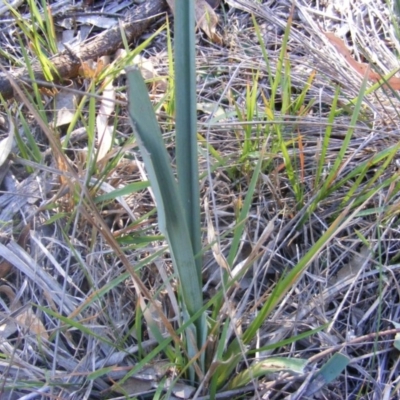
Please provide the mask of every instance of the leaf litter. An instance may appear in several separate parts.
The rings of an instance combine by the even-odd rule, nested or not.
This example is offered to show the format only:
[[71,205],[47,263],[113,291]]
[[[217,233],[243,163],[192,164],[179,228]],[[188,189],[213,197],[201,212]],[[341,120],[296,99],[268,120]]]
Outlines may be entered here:
[[[41,390],[45,393],[54,390],[60,398],[72,398],[75,390],[81,397],[86,389],[92,398],[101,398],[117,376],[86,379],[95,359],[97,371],[106,366],[113,355],[129,353],[114,367],[133,368],[141,349],[134,347],[141,332],[132,327],[138,298],[129,276],[112,249],[86,216],[67,209],[71,215],[52,220],[64,207],[65,192],[70,193],[73,202],[77,194],[73,185],[66,189],[61,186],[68,177],[66,168],[51,156],[48,164],[26,161],[17,153],[3,184],[7,192],[0,196],[2,229],[0,254],[10,266],[3,284],[13,284],[17,290],[26,285],[20,297],[22,304],[35,304],[72,318],[63,322],[49,314],[32,314],[40,329],[24,335],[21,342],[15,336],[2,344],[2,353],[13,354],[20,365],[1,363],[1,371],[7,379],[30,379],[42,382]],[[304,207],[298,210],[279,151],[272,147],[267,150],[270,165],[266,167],[243,235],[242,258],[237,260],[238,267],[249,258],[254,260],[250,270],[251,283],[238,296],[239,288],[230,298],[241,324],[245,326],[278,278],[300,258],[324,232],[353,182],[350,178],[322,201],[305,223],[301,222],[314,193],[315,163],[327,125],[335,84],[341,86],[339,102],[342,111],[335,119],[324,167],[324,175],[338,153],[351,118],[343,111],[356,95],[364,77],[376,82],[398,67],[391,61],[394,48],[387,39],[380,48],[372,35],[394,38],[385,9],[373,5],[360,24],[344,24],[362,2],[356,2],[347,9],[335,4],[314,6],[299,0],[297,18],[290,35],[288,56],[292,65],[291,78],[294,93],[302,88],[313,71],[317,73],[306,96],[306,102],[316,101],[304,117],[284,115],[283,134],[285,141],[293,141],[293,132],[300,132],[305,147],[292,146],[291,155],[295,160],[301,152],[305,164],[300,163],[306,197]],[[356,368],[347,370],[332,386],[323,386],[320,393],[328,398],[350,398],[362,390],[367,391],[367,398],[380,397],[385,387],[395,381],[396,362],[387,357],[398,343],[380,336],[398,317],[398,216],[387,211],[398,208],[399,197],[396,182],[384,184],[399,172],[395,159],[386,168],[376,183],[382,187],[369,201],[364,214],[360,213],[320,254],[271,316],[259,334],[258,347],[270,344],[317,326],[322,322],[330,323],[330,329],[281,348],[278,354],[272,350],[261,352],[259,357],[286,356],[296,353],[311,359],[325,349],[348,343],[343,351]],[[270,84],[249,13],[255,13],[270,56],[272,73],[276,73],[279,44],[290,9],[282,3],[265,2],[261,7],[254,2],[230,0],[223,5],[229,24],[219,8],[219,25],[213,25],[223,42],[213,40],[213,31],[198,32],[199,94],[199,132],[215,152],[214,164],[218,155],[226,164],[215,168],[212,181],[202,180],[202,194],[214,192],[218,202],[210,205],[206,218],[211,241],[219,235],[218,247],[204,256],[217,272],[229,253],[230,237],[220,235],[234,226],[235,212],[248,184],[248,176],[241,160],[244,127],[251,126],[256,144],[261,129],[272,143],[273,131],[265,116],[265,104],[259,98],[257,114],[249,116],[249,121],[240,121],[234,106],[245,109],[245,89],[254,77],[253,71],[260,70],[259,82],[260,92],[269,93]],[[124,202],[110,201],[98,209],[115,234],[119,229],[130,233],[120,241],[132,265],[137,265],[148,258],[139,269],[140,277],[153,292],[160,290],[160,282],[153,271],[162,268],[171,274],[168,256],[154,269],[151,256],[164,247],[153,214],[154,201],[146,190],[125,197]],[[346,154],[347,160],[336,180],[346,177],[359,165],[398,143],[398,99],[386,86],[397,90],[398,77],[389,77],[380,89],[365,96],[363,120],[357,123]],[[297,377],[285,381],[260,379],[257,396],[302,398]],[[359,54],[332,32],[356,39],[370,34],[370,46],[362,49],[371,61],[376,54],[389,61],[380,75],[370,63],[357,61]],[[118,138],[104,145],[102,153],[112,150],[118,155],[131,134],[124,110],[118,110]],[[122,168],[115,159],[116,165],[100,178],[125,184],[142,180],[136,168]],[[14,236],[19,234],[28,221],[31,226],[31,234],[38,236],[26,246],[15,242]],[[170,141],[173,128],[165,107],[159,114],[166,141]],[[78,165],[78,153],[87,145],[82,138],[69,147],[69,160]],[[97,132],[104,132],[113,116],[112,112],[101,113],[102,99],[95,116],[104,115]],[[204,105],[217,103],[223,119],[213,121],[210,130],[210,114]],[[371,168],[353,198],[362,197],[378,164]],[[140,164],[140,156],[133,146],[123,153],[126,162]],[[161,34],[146,51],[155,56],[166,44]],[[38,341],[40,335],[42,360],[32,363],[27,348],[36,349]],[[153,68],[159,76],[168,76],[167,55]],[[123,77],[117,77],[113,84],[116,98],[124,99]],[[31,129],[44,152],[49,146],[30,118]],[[162,100],[166,86],[154,86],[152,96],[155,102]],[[155,390],[162,378],[154,373],[146,387]],[[374,340],[357,343],[352,339],[372,332]],[[25,395],[29,388],[15,388],[14,393]],[[37,168],[32,176],[25,171],[28,165]],[[55,390],[47,387],[49,370]],[[103,187],[94,180],[90,180],[90,188]],[[336,48],[343,62],[330,49],[331,44]],[[137,388],[128,390],[132,396],[138,394]],[[151,349],[151,335],[144,333]],[[158,243],[148,239],[158,235]],[[369,388],[363,386],[363,381],[371,382]],[[99,135],[97,144],[102,146],[103,140]],[[126,203],[131,207],[132,215],[127,212]],[[52,342],[55,333],[58,349]],[[265,243],[259,242],[267,231]],[[381,347],[377,353],[373,341]],[[210,47],[206,36],[215,44]],[[199,163],[206,166],[205,157]],[[219,102],[222,93],[228,94]],[[213,222],[219,229],[210,228]]]

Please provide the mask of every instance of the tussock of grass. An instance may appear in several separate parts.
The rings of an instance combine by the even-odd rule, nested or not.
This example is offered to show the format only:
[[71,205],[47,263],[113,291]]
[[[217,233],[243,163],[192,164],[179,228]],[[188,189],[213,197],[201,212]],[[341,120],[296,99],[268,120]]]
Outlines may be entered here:
[[[49,122],[55,112],[51,94],[35,86],[20,99],[1,103],[2,113],[16,105],[17,146],[4,171],[0,201],[0,245],[2,284],[10,287],[16,297],[0,296],[3,326],[17,328],[0,342],[1,394],[10,398],[37,393],[44,398],[114,398],[139,396],[139,386],[150,398],[172,394],[174,385],[184,384],[189,365],[196,371],[197,381],[191,396],[228,395],[240,398],[304,398],[313,396],[312,374],[338,352],[349,358],[349,366],[331,383],[318,388],[324,398],[397,398],[397,362],[393,341],[399,309],[399,165],[399,97],[396,91],[366,83],[326,42],[320,28],[344,37],[358,61],[370,60],[383,76],[397,67],[398,27],[390,3],[366,4],[367,14],[359,16],[360,0],[345,9],[297,4],[290,29],[285,30],[291,10],[280,3],[274,6],[246,1],[229,1],[219,13],[224,45],[211,44],[199,32],[196,50],[199,149],[203,237],[203,295],[208,329],[203,376],[193,358],[190,365],[184,353],[187,326],[181,324],[181,300],[175,296],[178,283],[163,236],[158,229],[154,198],[127,118],[125,78],[118,63],[109,66],[117,98],[116,115],[112,117],[113,147],[106,164],[96,163],[96,120],[104,79],[77,78],[81,98],[70,126],[52,129]],[[1,63],[7,70],[41,57],[44,66],[55,49],[55,39],[43,37],[52,33],[51,18],[38,27],[38,10],[22,31],[20,16],[29,11],[21,7],[11,25],[17,36],[1,33]],[[158,76],[148,86],[174,167],[174,110],[171,53],[161,52],[171,45],[169,31],[161,30],[143,52],[153,61]],[[274,356],[284,360],[299,359],[309,361],[300,373],[290,374],[291,368],[270,371],[261,362]],[[37,331],[23,323],[28,305],[43,327]],[[153,322],[162,336],[156,338],[149,324]],[[42,52],[28,43],[35,38]],[[7,133],[6,116],[0,129]],[[286,32],[288,45],[281,45]],[[347,26],[343,21],[359,21]]]

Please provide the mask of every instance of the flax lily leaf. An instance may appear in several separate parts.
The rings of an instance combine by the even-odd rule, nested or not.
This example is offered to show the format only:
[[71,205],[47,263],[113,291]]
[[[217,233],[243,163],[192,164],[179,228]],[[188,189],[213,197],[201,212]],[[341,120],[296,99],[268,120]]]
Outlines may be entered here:
[[[187,225],[180,198],[177,183],[174,177],[170,162],[147,90],[146,86],[138,69],[134,67],[127,68],[129,103],[128,107],[133,129],[140,148],[157,205],[159,228],[166,238],[169,245],[172,259],[181,283],[180,288],[184,304],[190,317],[202,307],[202,293],[200,283],[197,277],[197,270]],[[201,325],[200,319],[196,324],[197,333]]]

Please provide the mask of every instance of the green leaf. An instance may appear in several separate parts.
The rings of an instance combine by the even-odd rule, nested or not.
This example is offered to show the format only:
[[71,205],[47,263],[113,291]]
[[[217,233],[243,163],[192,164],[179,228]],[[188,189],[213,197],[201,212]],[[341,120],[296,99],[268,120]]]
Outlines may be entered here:
[[95,203],[98,203],[104,201],[113,200],[117,198],[118,197],[133,194],[131,193],[137,192],[146,188],[150,185],[148,181],[143,181],[141,182],[136,182],[129,184],[126,185],[122,188],[115,189],[114,191],[96,197],[95,199]]
[[[197,121],[196,66],[195,57],[196,53],[195,34],[195,17],[194,2],[185,0],[175,0],[175,17],[174,21],[175,33],[175,43],[174,47],[175,61],[175,77],[176,137],[176,160],[180,194],[194,254],[201,254],[201,245],[199,189],[199,179],[197,155]],[[196,262],[198,277],[200,281],[202,265],[201,257],[197,257]]]
[[343,354],[337,353],[324,365],[316,375],[312,381],[313,385],[312,392],[313,393],[320,389],[327,384],[332,382],[343,372],[346,367],[350,362],[349,358]]
[[[139,70],[135,67],[129,67],[127,71],[129,104],[128,109],[134,131],[146,168],[157,205],[159,229],[164,234],[169,245],[172,259],[180,280],[180,288],[183,300],[183,307],[187,309],[189,316],[193,316],[202,306],[203,300],[202,296],[201,283],[199,278],[188,229],[177,185],[170,164],[170,160],[162,138],[160,128],[157,122],[153,108],[149,98],[146,86]],[[195,320],[197,332],[202,332],[202,318]],[[202,343],[196,343],[200,347]]]

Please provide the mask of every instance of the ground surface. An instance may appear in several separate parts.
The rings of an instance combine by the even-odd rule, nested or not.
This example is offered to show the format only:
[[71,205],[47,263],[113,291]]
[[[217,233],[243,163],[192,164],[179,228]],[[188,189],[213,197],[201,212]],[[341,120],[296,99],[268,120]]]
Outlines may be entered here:
[[[265,160],[241,242],[241,252],[234,265],[252,257],[251,267],[231,299],[238,317],[238,330],[243,329],[255,316],[276,282],[301,260],[345,212],[346,217],[332,239],[309,261],[309,266],[265,322],[254,346],[262,347],[326,325],[325,329],[312,336],[256,354],[265,359],[272,355],[309,359],[309,367],[302,375],[278,374],[263,377],[235,394],[238,398],[295,399],[399,399],[399,357],[394,341],[399,315],[399,164],[397,158],[399,139],[398,93],[386,87],[364,94],[356,121],[352,119],[362,85],[373,86],[374,80],[365,81],[343,57],[346,47],[359,67],[368,63],[384,77],[398,67],[399,44],[391,7],[387,2],[337,1],[297,1],[293,13],[284,68],[291,101],[288,105],[284,85],[274,100],[274,113],[271,119],[271,76],[278,75],[279,56],[292,5],[284,1],[229,0],[216,8],[218,39],[197,31],[199,154],[202,202],[209,198],[209,211],[203,207],[204,241],[207,245],[206,213],[215,228],[223,255],[229,252],[231,232],[261,153]],[[171,265],[158,229],[153,197],[145,186],[120,198],[99,198],[115,189],[148,181],[127,118],[124,73],[116,73],[111,85],[116,104],[103,121],[96,119],[106,107],[99,97],[84,98],[87,92],[105,94],[104,80],[92,81],[96,66],[88,67],[79,76],[60,84],[76,91],[41,89],[28,99],[43,106],[30,111],[20,98],[1,102],[3,137],[10,127],[6,111],[14,113],[17,146],[2,167],[0,256],[2,328],[0,369],[3,383],[2,398],[47,398],[74,399],[120,398],[110,389],[155,343],[145,326],[135,325],[139,299],[119,254],[109,244],[95,218],[104,218],[124,254],[168,314],[169,305],[163,292],[163,273],[172,276]],[[173,104],[167,46],[169,33],[165,27],[141,53],[143,74],[150,80],[149,89],[174,164]],[[126,12],[128,3],[88,2],[83,14],[66,1],[61,15],[55,13],[56,33],[94,37],[112,23],[111,13]],[[34,45],[11,14],[2,14],[1,31],[2,66],[11,72],[23,64],[23,45],[29,57],[35,58]],[[313,370],[321,366],[335,353],[345,354],[351,362],[338,379],[313,393],[308,385]],[[162,355],[124,391],[133,397],[147,391],[150,399],[165,375],[174,376],[173,368],[161,371]],[[37,120],[42,112],[64,153],[97,205],[97,216],[72,183],[68,170]],[[218,287],[218,264],[209,250],[204,257],[204,292],[207,299]],[[96,164],[89,163],[92,151],[105,151],[96,131],[105,124],[111,128],[112,150]],[[161,13],[130,46],[136,48],[167,21]],[[288,167],[277,139],[277,126],[282,141],[289,144],[292,169]],[[87,31],[89,11],[98,19],[98,11],[104,12],[102,26]],[[320,190],[339,156],[340,167],[322,196]],[[26,4],[16,7],[27,25],[34,19]],[[335,47],[329,32],[344,40],[345,48]],[[59,113],[64,104],[76,121]],[[263,41],[257,36],[251,14],[255,16]],[[336,115],[330,115],[333,101],[338,103]],[[111,368],[98,376],[89,374],[107,367]],[[233,392],[221,391],[220,395],[234,397]],[[57,45],[68,40],[58,36]],[[161,249],[163,256],[153,257]]]

